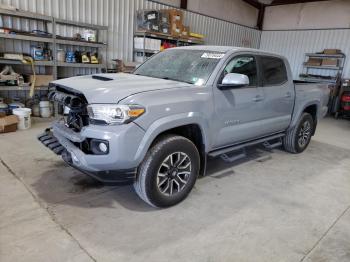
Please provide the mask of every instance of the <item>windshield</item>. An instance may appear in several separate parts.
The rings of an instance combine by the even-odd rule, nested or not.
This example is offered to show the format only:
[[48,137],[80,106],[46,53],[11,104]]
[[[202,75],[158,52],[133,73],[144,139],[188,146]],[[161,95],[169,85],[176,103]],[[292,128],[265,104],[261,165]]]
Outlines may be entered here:
[[180,81],[201,86],[205,84],[216,66],[220,60],[224,55],[224,53],[207,51],[178,49],[170,49],[153,56],[138,68],[134,73],[134,74],[158,78]]

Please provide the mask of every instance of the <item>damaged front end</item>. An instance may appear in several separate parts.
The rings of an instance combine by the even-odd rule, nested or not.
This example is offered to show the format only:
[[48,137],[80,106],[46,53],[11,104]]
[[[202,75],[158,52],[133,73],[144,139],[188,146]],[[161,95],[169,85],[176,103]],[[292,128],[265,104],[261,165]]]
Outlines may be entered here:
[[[68,135],[68,139],[72,139],[74,136],[74,132],[77,136],[82,128],[89,124],[89,117],[87,111],[87,102],[85,98],[82,94],[76,92],[68,88],[55,85],[50,85],[50,91],[48,96],[50,101],[55,102],[58,108],[58,112],[61,112],[62,114],[61,118],[54,122],[51,128],[46,129],[45,132],[39,135],[38,138],[43,144],[57,154],[60,155],[65,151],[65,147],[63,147],[60,140],[64,139],[64,137]],[[74,138],[72,142],[79,144],[84,142],[79,139]],[[65,134],[61,134],[63,139],[59,139],[59,131],[63,129],[65,130]],[[54,127],[58,133],[54,134]]]

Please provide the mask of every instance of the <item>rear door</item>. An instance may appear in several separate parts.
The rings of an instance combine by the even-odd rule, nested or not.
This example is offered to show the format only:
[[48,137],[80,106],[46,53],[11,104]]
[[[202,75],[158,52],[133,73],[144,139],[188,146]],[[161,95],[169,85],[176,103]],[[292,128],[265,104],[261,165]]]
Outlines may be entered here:
[[294,105],[295,94],[294,90],[293,81],[288,81],[288,75],[286,66],[284,60],[278,57],[270,56],[258,56],[258,60],[260,71],[260,75],[262,83],[262,88],[264,96],[264,107],[263,114],[264,124],[269,133],[284,131],[289,126]]
[[222,82],[222,80],[227,73],[240,73],[248,76],[250,82],[249,86],[224,90],[219,90],[217,86],[213,86],[215,111],[216,117],[214,118],[216,131],[214,137],[214,147],[218,148],[239,142],[255,138],[263,133],[262,129],[259,128],[261,119],[263,115],[262,112],[264,105],[264,97],[262,88],[259,83],[259,76],[256,57],[252,54],[236,54],[229,58],[221,70],[217,80],[217,84]]

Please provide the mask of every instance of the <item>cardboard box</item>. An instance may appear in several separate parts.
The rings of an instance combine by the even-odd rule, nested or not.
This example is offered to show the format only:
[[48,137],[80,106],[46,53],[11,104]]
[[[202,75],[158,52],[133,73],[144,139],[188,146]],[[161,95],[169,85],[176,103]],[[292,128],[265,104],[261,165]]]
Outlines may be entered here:
[[322,59],[318,58],[309,58],[309,59],[306,63],[306,65],[313,66],[320,66],[322,62]]
[[322,60],[322,66],[336,66],[334,67],[338,66],[338,60],[336,59],[330,58],[326,58]]
[[17,129],[17,125],[19,121],[17,117],[18,116],[12,115],[8,116],[2,117],[0,119],[0,133],[15,132]]
[[167,10],[162,10],[168,12],[169,16],[169,20],[171,24],[176,23],[178,25],[182,25],[183,21],[183,12],[180,10],[174,9],[171,9]]
[[170,16],[169,12],[166,11],[168,10],[161,10],[160,13],[160,24],[169,24],[170,22]]
[[164,34],[170,34],[170,25],[167,23],[162,23],[160,26],[160,32]]
[[146,38],[145,39],[141,37],[135,37],[134,40],[134,48],[137,49],[148,49],[158,51],[160,50],[161,42],[162,41],[158,39]]
[[324,49],[323,53],[326,54],[340,54],[341,52],[341,50],[337,49]]
[[172,24],[171,25],[170,32],[172,36],[173,36],[177,37],[182,35],[183,26],[181,25],[179,25],[175,23],[174,23]]
[[[35,86],[48,86],[50,82],[54,80],[53,77],[53,75],[36,75]],[[29,81],[31,84],[34,80],[34,75],[30,75]]]
[[135,71],[136,66],[137,66],[141,63],[135,62],[125,62],[123,68],[123,72],[131,73],[134,69]]
[[137,31],[148,31],[159,32],[160,28],[159,26],[160,22],[160,12],[157,10],[141,10],[137,11],[137,16],[136,25]]
[[182,29],[181,35],[184,37],[189,37],[190,30],[189,26],[183,26],[183,31]]

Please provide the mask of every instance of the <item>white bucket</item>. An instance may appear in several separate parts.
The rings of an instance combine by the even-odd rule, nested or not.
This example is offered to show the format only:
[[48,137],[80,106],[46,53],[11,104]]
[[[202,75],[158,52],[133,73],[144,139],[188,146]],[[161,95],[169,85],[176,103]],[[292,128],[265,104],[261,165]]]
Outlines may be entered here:
[[13,114],[17,116],[19,118],[19,122],[17,126],[19,130],[23,130],[28,129],[31,127],[31,119],[30,117],[31,113],[31,109],[27,108],[18,108],[12,110]]
[[51,115],[50,102],[48,101],[40,101],[39,105],[40,107],[40,113],[41,117],[46,118],[50,117]]

